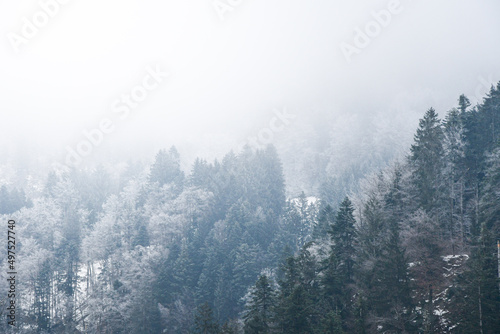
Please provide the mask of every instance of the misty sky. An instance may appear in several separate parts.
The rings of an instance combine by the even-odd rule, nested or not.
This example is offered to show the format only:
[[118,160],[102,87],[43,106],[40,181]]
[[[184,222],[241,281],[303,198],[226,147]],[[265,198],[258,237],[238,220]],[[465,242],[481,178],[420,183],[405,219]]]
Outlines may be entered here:
[[[500,2],[447,0],[435,1],[401,0],[398,13],[391,16],[390,22],[371,38],[370,43],[347,61],[340,47],[342,42],[354,45],[355,32],[375,20],[372,12],[387,9],[391,1],[315,0],[251,0],[233,1],[232,10],[225,12],[223,21],[210,0],[145,1],[133,0],[73,0],[63,5],[34,36],[20,45],[17,54],[8,36],[21,35],[25,17],[31,21],[41,9],[39,1],[0,1],[0,69],[1,145],[15,152],[22,147],[34,145],[38,148],[62,155],[66,146],[74,146],[83,139],[82,131],[98,127],[101,120],[109,117],[116,127],[95,150],[97,157],[105,151],[119,154],[148,153],[174,144],[201,155],[208,152],[223,152],[237,146],[269,124],[275,109],[287,108],[297,116],[297,121],[307,123],[311,115],[326,113],[330,119],[352,116],[398,117],[416,126],[415,119],[433,105],[441,115],[455,104],[459,94],[464,93],[475,102],[477,93],[483,94],[487,91],[486,84],[500,80],[500,46],[498,42]],[[125,120],[113,111],[113,103],[145,80],[148,66],[168,71],[170,75],[141,102]]]

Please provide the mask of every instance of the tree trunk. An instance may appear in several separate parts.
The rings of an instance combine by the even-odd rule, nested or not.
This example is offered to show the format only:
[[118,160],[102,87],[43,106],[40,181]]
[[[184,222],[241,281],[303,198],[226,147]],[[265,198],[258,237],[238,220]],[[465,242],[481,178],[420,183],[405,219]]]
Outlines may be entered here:
[[463,176],[460,185],[460,220],[461,236],[462,252],[464,251],[465,243],[465,237],[464,218],[464,185]]
[[482,313],[482,309],[481,292],[481,288],[479,284],[478,290],[479,294],[479,298],[478,302],[479,306],[479,325],[480,333],[483,334],[483,328]]

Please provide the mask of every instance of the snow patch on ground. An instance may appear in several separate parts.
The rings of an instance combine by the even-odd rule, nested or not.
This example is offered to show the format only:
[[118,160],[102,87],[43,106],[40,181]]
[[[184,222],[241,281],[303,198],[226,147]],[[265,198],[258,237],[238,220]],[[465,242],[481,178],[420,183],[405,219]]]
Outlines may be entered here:
[[416,267],[414,266],[420,265],[420,262],[418,261],[416,262],[412,262],[408,263],[408,267],[411,268]]
[[469,256],[466,254],[462,254],[460,255],[451,255],[443,256],[443,261],[448,262],[452,260],[456,260],[460,259],[464,258],[462,259],[468,260]]

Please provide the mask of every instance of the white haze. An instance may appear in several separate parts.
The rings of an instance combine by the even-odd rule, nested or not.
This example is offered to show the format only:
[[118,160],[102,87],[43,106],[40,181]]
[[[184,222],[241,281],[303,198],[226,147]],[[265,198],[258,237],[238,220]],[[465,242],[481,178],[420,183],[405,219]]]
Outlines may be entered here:
[[[69,1],[32,40],[15,53],[6,33],[21,31],[23,16],[30,17],[40,9],[39,1],[0,1],[0,97],[2,137],[0,142],[2,159],[28,152],[47,156],[64,164],[66,146],[74,147],[83,139],[82,130],[96,128],[103,118],[111,117],[115,121],[115,131],[105,137],[89,158],[93,161],[147,157],[160,148],[175,145],[189,161],[195,156],[216,157],[231,149],[236,149],[268,125],[273,116],[273,110],[285,108],[296,116],[293,125],[275,137],[277,141],[298,137],[317,116],[336,124],[334,138],[353,137],[351,131],[363,131],[363,127],[352,123],[367,118],[377,118],[378,123],[399,127],[410,137],[418,118],[432,105],[441,115],[455,104],[459,94],[465,93],[476,103],[477,93],[484,94],[489,89],[483,84],[500,80],[500,46],[498,42],[500,3],[496,1],[430,0],[400,1],[402,9],[371,43],[348,63],[340,49],[341,42],[353,43],[355,27],[364,28],[373,18],[371,12],[386,9],[390,1],[314,0],[241,0],[222,22],[212,4],[213,0],[167,1],[112,0]],[[112,111],[113,102],[143,80],[146,67],[157,65],[172,74],[126,120],[120,121]]]

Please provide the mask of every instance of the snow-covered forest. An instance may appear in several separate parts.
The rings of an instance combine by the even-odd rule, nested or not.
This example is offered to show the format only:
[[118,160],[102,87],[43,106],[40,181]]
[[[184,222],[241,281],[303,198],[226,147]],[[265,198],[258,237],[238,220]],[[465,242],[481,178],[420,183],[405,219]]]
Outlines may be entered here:
[[[455,107],[439,115],[432,107],[423,113],[411,146],[403,158],[390,161],[377,171],[356,180],[356,185],[327,199],[319,191],[288,197],[280,156],[272,145],[256,150],[246,146],[241,151],[228,153],[220,160],[208,161],[198,158],[186,173],[181,168],[181,157],[175,146],[159,150],[150,165],[133,161],[115,166],[87,168],[54,168],[38,180],[36,174],[24,171],[31,186],[27,189],[15,184],[3,184],[0,190],[0,218],[3,223],[13,218],[16,223],[18,333],[404,333],[500,333],[500,297],[496,241],[500,238],[500,89],[499,84],[491,89],[481,104],[473,106],[465,95],[460,96]],[[9,283],[3,275],[0,281],[1,310],[5,318]],[[1,274],[8,272],[8,260],[1,258]],[[0,331],[8,333],[7,322],[0,322]],[[5,180],[9,166],[3,165],[1,175]]]
[[157,0],[20,0],[0,2],[0,249],[0,334],[500,334],[500,45],[495,38],[500,31],[500,1],[414,0]]

